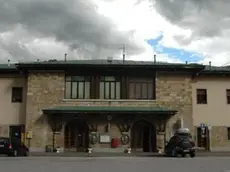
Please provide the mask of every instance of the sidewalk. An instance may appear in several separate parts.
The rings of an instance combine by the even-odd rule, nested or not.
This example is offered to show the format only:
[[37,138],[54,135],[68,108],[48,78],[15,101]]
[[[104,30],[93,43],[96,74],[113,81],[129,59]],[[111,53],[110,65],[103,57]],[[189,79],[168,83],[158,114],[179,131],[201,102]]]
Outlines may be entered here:
[[[130,156],[137,157],[164,157],[164,154],[154,153],[133,153],[129,154],[123,153],[116,153],[96,152],[92,152],[91,154],[79,152],[71,152],[55,153],[37,152],[32,152],[31,151],[30,156],[42,157],[46,156],[51,157],[89,157],[87,156],[94,157],[126,157]],[[230,152],[208,152],[200,151],[202,152],[197,152],[197,156],[200,157],[204,157],[204,156],[208,157],[212,157],[214,156],[219,157],[217,156],[226,157],[230,156]]]

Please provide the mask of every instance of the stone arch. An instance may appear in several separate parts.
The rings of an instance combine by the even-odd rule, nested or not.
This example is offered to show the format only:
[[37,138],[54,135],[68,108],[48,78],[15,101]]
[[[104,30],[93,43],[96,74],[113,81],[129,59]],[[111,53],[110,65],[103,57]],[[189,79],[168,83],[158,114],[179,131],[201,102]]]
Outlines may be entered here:
[[157,142],[157,138],[156,127],[153,123],[148,120],[143,118],[143,119],[136,120],[132,125],[131,128],[130,132],[131,138],[131,148],[135,151],[152,152],[156,152],[157,148],[156,149]]
[[85,152],[89,146],[89,128],[88,123],[84,120],[80,119],[76,119],[66,123],[64,131],[65,149],[71,151]]

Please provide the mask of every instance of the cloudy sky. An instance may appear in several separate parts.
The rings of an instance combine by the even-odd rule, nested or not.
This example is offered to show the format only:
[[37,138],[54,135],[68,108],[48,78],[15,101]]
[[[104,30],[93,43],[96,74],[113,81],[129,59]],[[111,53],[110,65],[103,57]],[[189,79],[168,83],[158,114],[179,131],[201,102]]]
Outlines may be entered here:
[[68,53],[68,59],[91,59],[112,57],[118,59],[122,59],[122,48],[124,44],[127,59],[140,60],[153,60],[153,55],[157,54],[157,61],[179,62],[183,62],[187,61],[207,64],[210,60],[214,65],[223,65],[230,62],[230,0],[120,0],[0,0],[0,61],[5,62],[9,59],[12,61],[25,61],[55,59],[64,59],[64,54]]

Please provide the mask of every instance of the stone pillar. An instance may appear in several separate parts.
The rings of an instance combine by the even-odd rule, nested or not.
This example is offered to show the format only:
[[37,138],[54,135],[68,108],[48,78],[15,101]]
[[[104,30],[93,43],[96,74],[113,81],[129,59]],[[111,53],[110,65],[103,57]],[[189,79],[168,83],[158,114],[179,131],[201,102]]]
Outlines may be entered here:
[[166,131],[167,119],[161,119],[156,123],[157,139],[157,147],[158,151],[163,152],[164,150],[165,145],[166,143],[165,144],[166,135]]
[[165,142],[165,135],[162,133],[158,133],[157,136],[157,149],[163,151],[164,150]]
[[63,131],[59,132],[61,133],[55,134],[55,145],[54,143],[55,147],[60,147],[60,151],[63,152],[64,150],[64,132]]

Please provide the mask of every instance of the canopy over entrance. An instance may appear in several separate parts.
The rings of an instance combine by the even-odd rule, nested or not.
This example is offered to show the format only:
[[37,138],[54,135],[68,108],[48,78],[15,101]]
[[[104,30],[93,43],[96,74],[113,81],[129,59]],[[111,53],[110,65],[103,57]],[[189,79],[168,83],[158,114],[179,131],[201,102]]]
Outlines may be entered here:
[[163,107],[150,107],[124,106],[59,106],[55,107],[46,109],[43,109],[43,113],[46,114],[68,114],[87,113],[145,113],[160,114],[164,114],[173,115],[177,113],[177,111]]
[[[43,113],[47,115],[50,124],[54,133],[61,132],[63,127],[65,123],[69,124],[69,121],[78,121],[78,120],[87,122],[88,126],[88,130],[84,130],[81,128],[77,128],[70,125],[65,129],[65,138],[67,138],[66,145],[65,147],[69,149],[73,146],[72,142],[74,141],[74,146],[77,147],[77,150],[87,147],[89,141],[84,138],[90,133],[98,133],[98,125],[105,126],[107,132],[109,132],[111,128],[111,123],[117,126],[117,129],[113,132],[121,133],[125,133],[129,132],[132,127],[131,133],[133,141],[132,146],[137,149],[141,147],[143,148],[143,151],[156,151],[156,147],[157,143],[156,138],[156,134],[165,134],[165,132],[167,121],[171,116],[175,115],[178,111],[162,107],[154,107],[122,106],[58,106],[56,107],[49,108],[47,109],[43,109]],[[137,123],[137,121],[149,121],[144,123]],[[143,143],[137,142],[142,138]],[[151,141],[153,144],[145,144]],[[79,137],[80,138],[76,137],[76,132]],[[139,135],[144,136],[139,138]],[[80,126],[79,122],[77,125]]]

